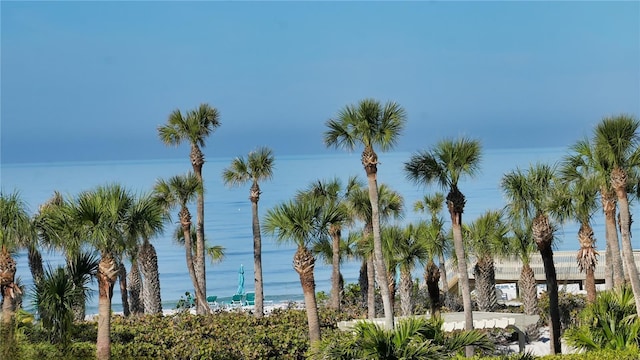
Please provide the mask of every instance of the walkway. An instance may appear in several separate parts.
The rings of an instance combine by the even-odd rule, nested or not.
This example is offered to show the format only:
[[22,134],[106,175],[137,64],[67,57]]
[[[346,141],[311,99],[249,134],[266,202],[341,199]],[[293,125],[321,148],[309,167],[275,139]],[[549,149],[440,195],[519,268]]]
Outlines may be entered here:
[[[576,283],[581,284],[585,279],[585,274],[578,271],[576,260],[577,251],[558,251],[554,253],[554,261],[556,269],[558,284]],[[495,259],[495,271],[496,283],[517,283],[520,275],[522,264],[518,259]],[[539,253],[533,253],[530,264],[535,274],[536,281],[543,285],[546,281],[542,260]],[[456,288],[458,279],[457,269],[451,261],[446,264],[447,279],[449,283],[449,290]],[[605,257],[604,252],[599,254],[598,261],[595,272],[596,283],[604,283],[605,277],[604,264],[605,266]],[[634,251],[634,255],[636,266],[640,267],[640,251]],[[468,267],[470,281],[473,283],[474,279],[472,261]]]

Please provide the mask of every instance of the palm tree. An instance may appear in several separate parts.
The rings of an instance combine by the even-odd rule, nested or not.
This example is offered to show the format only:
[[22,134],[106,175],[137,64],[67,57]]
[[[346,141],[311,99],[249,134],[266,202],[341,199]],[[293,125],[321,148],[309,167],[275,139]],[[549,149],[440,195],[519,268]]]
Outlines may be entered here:
[[[402,228],[398,225],[391,225],[389,226],[383,226],[381,230],[383,257],[384,255],[387,275],[388,289],[391,300],[391,309],[395,312],[396,292],[398,285],[398,278],[397,278],[400,262],[400,258],[397,254],[399,244],[403,241],[402,239],[405,235]],[[372,243],[366,244],[372,248],[366,251],[369,253],[373,253]]]
[[34,232],[25,204],[17,191],[9,194],[0,191],[0,290],[2,294],[3,301],[2,312],[2,327],[12,328],[13,317],[14,313],[13,300],[22,293],[20,289],[15,282],[16,267],[16,263],[11,255],[11,251],[17,248],[24,237],[31,237]]
[[260,228],[258,210],[258,203],[262,192],[259,186],[259,182],[271,179],[273,174],[274,162],[274,157],[270,148],[262,147],[250,153],[247,158],[239,157],[233,160],[230,166],[223,171],[222,177],[225,185],[233,187],[243,185],[250,181],[252,182],[249,199],[252,206],[252,220],[254,263],[255,299],[255,313],[256,318],[262,318],[264,311],[263,277],[262,270],[261,233]]
[[358,105],[348,105],[339,112],[337,119],[328,120],[326,124],[329,129],[324,133],[324,142],[327,146],[341,148],[351,151],[355,149],[357,144],[362,144],[364,148],[362,154],[361,161],[367,175],[369,194],[372,211],[372,226],[374,249],[374,261],[382,295],[385,317],[385,323],[388,328],[393,328],[393,313],[391,307],[391,298],[388,292],[387,275],[385,270],[380,231],[380,222],[377,179],[378,156],[375,151],[374,147],[378,147],[383,151],[391,149],[397,141],[406,121],[406,114],[404,109],[395,102],[389,102],[382,106],[378,101],[371,99],[361,100]]
[[[184,142],[189,142],[191,147],[190,158],[194,174],[201,185],[198,189],[197,200],[197,216],[196,225],[197,233],[195,265],[195,270],[199,292],[206,293],[205,253],[204,242],[204,184],[202,176],[202,168],[205,161],[201,148],[205,146],[205,139],[221,125],[218,110],[207,104],[201,104],[198,108],[190,111],[183,115],[180,110],[175,110],[170,114],[166,125],[158,127],[158,133],[161,140],[164,144],[178,146]],[[200,301],[196,311],[200,314],[207,312],[208,307]]]
[[49,268],[44,274],[43,278],[39,281],[35,283],[35,305],[38,310],[43,327],[48,331],[50,341],[55,344],[59,344],[63,349],[67,347],[71,340],[72,328],[74,316],[73,309],[74,303],[82,291],[82,289],[76,287],[71,277],[64,267],[59,267],[55,269]]
[[508,239],[507,234],[508,230],[502,221],[502,216],[501,212],[493,210],[487,211],[469,225],[464,227],[465,233],[468,240],[469,252],[475,259],[474,272],[476,295],[476,299],[479,311],[485,311],[489,312],[494,311],[497,306],[497,300],[495,274],[495,265],[494,258],[506,255],[508,251]]
[[603,154],[596,149],[595,144],[587,138],[579,141],[571,146],[571,154],[567,157],[567,162],[571,163],[571,167],[583,174],[587,174],[592,177],[599,189],[601,203],[605,220],[605,229],[606,249],[605,255],[606,265],[605,269],[607,288],[624,286],[625,281],[618,237],[618,230],[616,224],[616,214],[617,200],[616,195],[611,185],[611,178],[610,174],[612,166]]
[[429,247],[433,253],[437,255],[439,263],[439,271],[442,282],[442,288],[446,295],[448,292],[448,281],[446,272],[445,255],[450,252],[451,245],[446,236],[444,230],[444,221],[440,216],[445,200],[444,194],[437,192],[432,195],[428,194],[424,196],[423,200],[419,200],[414,203],[414,212],[423,212],[428,211],[431,216],[431,224],[436,227],[437,231],[434,238],[433,236],[429,241]]
[[586,273],[585,285],[587,293],[587,301],[592,302],[596,301],[595,271],[598,253],[595,249],[595,241],[593,229],[591,225],[591,220],[598,207],[597,202],[598,184],[596,178],[590,170],[582,165],[582,159],[576,155],[569,155],[564,158],[560,172],[563,181],[568,189],[566,193],[568,197],[568,206],[563,206],[561,210],[564,216],[573,218],[581,224],[578,233],[578,238],[580,246],[577,256],[577,262],[579,270]]
[[544,266],[550,310],[550,345],[552,354],[561,353],[560,332],[560,319],[557,280],[552,247],[555,229],[549,218],[549,213],[558,197],[558,182],[555,172],[555,167],[544,164],[531,165],[526,174],[519,169],[505,174],[501,181],[501,186],[509,202],[507,206],[507,212],[514,215],[520,221],[525,222],[532,221],[532,235],[541,255]]
[[[84,251],[83,248],[87,241],[83,227],[77,223],[77,219],[74,219],[74,198],[64,199],[58,192],[54,192],[54,196],[40,208],[35,218],[35,227],[43,243],[64,253],[66,260],[67,269],[73,277],[73,281],[76,287],[84,288],[97,273],[99,259]],[[87,291],[73,303],[74,321],[84,321],[86,312],[86,300],[90,293]]]
[[[136,198],[131,210],[129,226],[127,230],[129,236],[136,244],[130,255],[132,261],[129,284],[134,293],[141,293],[142,303],[135,303],[135,295],[132,299],[137,308],[132,307],[132,312],[136,313],[141,310],[146,314],[162,314],[162,308],[158,264],[156,251],[150,239],[164,232],[164,225],[167,215],[158,200],[151,194],[143,194]],[[142,272],[142,280],[139,279]]]
[[[446,200],[452,223],[453,240],[456,257],[460,259],[466,259],[462,233],[462,216],[466,201],[464,196],[457,186],[460,179],[466,176],[473,177],[478,172],[481,159],[481,147],[478,141],[465,138],[461,138],[457,140],[444,140],[440,142],[430,151],[423,151],[412,155],[410,161],[405,164],[405,171],[408,178],[418,184],[426,184],[437,183],[441,188],[449,190]],[[458,261],[458,273],[460,288],[462,293],[465,318],[465,330],[473,330],[473,319],[467,265],[466,261]],[[473,355],[473,349],[468,348],[465,353],[469,357]]]
[[401,304],[401,312],[403,316],[408,316],[412,314],[413,310],[413,299],[412,295],[413,287],[412,273],[418,264],[424,266],[431,257],[428,249],[427,238],[424,234],[427,223],[421,222],[416,225],[410,224],[405,227],[402,231],[402,235],[394,250],[394,254],[399,265],[400,269],[400,287],[399,285]]
[[314,276],[315,258],[309,247],[316,241],[322,237],[327,225],[323,218],[323,206],[316,201],[298,201],[285,202],[269,210],[265,216],[264,227],[266,233],[273,235],[278,243],[292,243],[298,246],[293,258],[293,268],[299,275],[301,286],[303,291],[309,329],[309,337],[312,344],[320,340],[320,327],[315,292],[315,280]]
[[199,193],[201,187],[201,183],[193,173],[189,172],[189,174],[173,176],[167,180],[161,179],[157,181],[154,187],[154,195],[161,207],[168,211],[177,207],[181,208],[178,214],[180,224],[186,241],[184,242],[187,268],[190,275],[196,296],[197,311],[211,312],[211,310],[206,301],[206,291],[201,288],[196,275],[197,273],[194,261],[191,236],[191,214],[188,207],[188,203]]
[[517,257],[522,264],[521,272],[518,282],[518,295],[521,299],[523,306],[524,313],[528,315],[534,315],[538,313],[537,283],[535,278],[535,274],[531,266],[531,255],[537,250],[536,245],[533,239],[531,219],[520,219],[518,214],[507,213],[512,233],[509,240],[509,250],[510,255]]
[[631,217],[627,192],[629,184],[629,176],[640,163],[640,153],[638,129],[640,122],[632,116],[620,115],[615,117],[605,118],[596,126],[594,138],[595,150],[600,158],[605,159],[606,163],[611,165],[609,174],[612,188],[615,192],[619,207],[619,225],[621,236],[622,252],[625,268],[628,274],[632,289],[636,299],[636,309],[640,315],[640,277],[634,260],[630,229],[631,225]]
[[124,250],[126,236],[122,230],[126,225],[129,211],[133,202],[133,198],[129,191],[117,184],[110,184],[80,193],[70,207],[70,218],[74,228],[100,253],[100,260],[97,273],[99,297],[98,308],[98,330],[96,348],[97,359],[101,360],[110,358],[110,336],[111,304],[114,284],[119,273],[118,255]]
[[352,222],[352,218],[349,213],[347,202],[350,192],[360,188],[364,185],[355,177],[350,177],[344,190],[340,180],[336,178],[329,180],[320,180],[312,182],[307,189],[298,192],[297,198],[303,201],[310,199],[315,199],[328,209],[336,207],[339,211],[336,215],[335,222],[329,223],[329,227],[328,231],[332,241],[331,246],[332,252],[330,258],[332,262],[332,286],[330,303],[332,308],[339,309],[341,300],[340,295],[341,291],[340,270],[340,266],[341,260],[340,255],[341,234],[343,226],[347,225]]
[[[368,189],[361,187],[359,188],[350,190],[348,198],[348,204],[350,209],[350,213],[357,219],[364,223],[360,248],[363,249],[373,248],[366,245],[372,241],[373,223],[373,215]],[[397,219],[401,217],[403,212],[404,201],[401,195],[385,184],[380,184],[378,191],[378,195],[379,215],[381,223],[385,223],[391,219]],[[372,252],[359,251],[364,260],[363,265],[366,275],[366,283],[361,283],[362,292],[366,290],[368,318],[375,318],[375,287],[373,259]]]
[[[44,275],[44,268],[42,262],[42,257],[38,247],[39,244],[44,243],[46,244],[46,237],[39,236],[32,242],[28,244],[28,253],[29,265],[34,283],[37,283]],[[39,235],[43,229],[41,227],[43,212],[46,213],[47,209],[51,207],[59,206],[63,204],[63,197],[58,191],[54,191],[53,196],[43,204],[39,208],[38,212],[33,217],[33,225]]]

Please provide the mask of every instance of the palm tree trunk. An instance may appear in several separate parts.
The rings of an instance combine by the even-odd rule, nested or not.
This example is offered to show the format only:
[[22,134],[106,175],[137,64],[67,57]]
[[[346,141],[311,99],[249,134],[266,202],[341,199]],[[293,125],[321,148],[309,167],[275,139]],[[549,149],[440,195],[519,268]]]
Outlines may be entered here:
[[117,278],[119,272],[118,267],[111,254],[104,252],[101,257],[97,274],[99,295],[98,308],[98,322],[96,346],[96,355],[98,360],[110,360],[110,333],[111,307],[113,291],[113,287]]
[[612,192],[603,187],[601,190],[601,199],[605,220],[605,231],[606,241],[610,251],[611,251],[611,256],[606,258],[606,262],[611,264],[613,271],[613,286],[616,288],[623,286],[625,282],[621,256],[616,223],[616,195],[611,193]]
[[401,308],[401,312],[403,316],[408,316],[412,314],[413,306],[413,299],[412,295],[413,285],[411,274],[409,271],[403,270],[401,273],[400,288]]
[[123,310],[123,315],[127,318],[130,314],[127,286],[127,272],[125,266],[121,260],[118,267],[119,279],[121,298]]
[[446,265],[444,255],[443,253],[439,253],[438,256],[440,275],[440,277],[442,281],[442,289],[445,294],[447,294],[449,290],[448,277],[447,279],[446,269]]
[[497,305],[497,299],[495,285],[495,270],[493,260],[490,256],[486,256],[480,259],[479,259],[474,268],[477,302],[479,311],[489,312],[494,311]]
[[557,354],[561,353],[560,329],[560,317],[558,291],[556,271],[553,259],[552,241],[553,239],[553,230],[550,224],[547,216],[543,214],[534,218],[532,227],[533,237],[536,243],[542,259],[544,268],[547,287],[547,292],[549,297],[550,337],[550,350],[551,354]]
[[[197,293],[206,294],[206,280],[205,257],[204,234],[204,184],[202,174],[202,167],[204,163],[204,157],[200,149],[196,144],[192,144],[192,147],[190,156],[194,172],[202,187],[198,192],[197,198],[196,223],[196,254],[194,262],[198,290]],[[198,301],[196,308],[197,314],[204,314],[208,312],[208,306],[205,299],[204,301]]]
[[613,279],[613,265],[611,261],[612,255],[611,247],[608,241],[606,241],[608,234],[608,229],[605,225],[605,263],[604,267],[605,275],[605,290],[612,290],[614,282]]
[[142,293],[143,307],[146,314],[162,314],[162,307],[160,286],[157,256],[154,246],[145,238],[138,255],[139,263],[143,278]]
[[[254,313],[256,318],[262,318],[264,313],[263,275],[261,256],[261,235],[258,212],[258,199],[253,201],[253,194],[251,199],[252,201],[252,220],[253,242],[254,264],[255,288],[255,307]],[[252,194],[257,190],[258,195],[260,191],[258,187],[255,191],[253,186],[251,192]]]
[[367,267],[367,263],[366,259],[363,259],[360,266],[358,282],[360,287],[361,301],[361,306],[364,308],[367,304],[368,294],[368,290]]
[[339,228],[333,228],[333,225],[331,230],[332,244],[332,275],[331,306],[333,309],[340,310],[340,295],[341,291],[340,284],[340,241],[341,233]]
[[581,272],[585,272],[585,285],[587,293],[587,301],[592,304],[596,299],[595,274],[595,269],[597,265],[597,253],[594,245],[595,241],[592,227],[588,221],[584,221],[581,225],[578,234],[578,238],[580,246],[577,256],[577,261],[578,267]]
[[[208,309],[210,310],[206,312],[211,312],[206,301],[206,295],[202,291],[199,285],[194,264],[193,254],[191,245],[190,230],[191,223],[186,221],[181,220],[181,224],[183,231],[185,242],[185,246],[186,260],[187,266],[194,288],[196,300],[196,311],[202,306],[205,310]],[[182,213],[185,209],[180,212]],[[204,308],[202,302],[205,307]]]
[[538,310],[537,285],[534,272],[528,263],[523,265],[518,283],[519,289],[519,295],[521,298],[523,305],[524,313],[527,315],[533,315],[537,314]]
[[12,324],[15,309],[14,309],[13,305],[12,296],[13,296],[12,291],[12,286],[2,286],[2,294],[3,298],[2,305],[2,322],[3,326],[11,326]]
[[2,310],[2,321],[5,326],[8,326],[12,324],[14,312],[13,299],[20,290],[15,283],[15,276],[17,269],[15,260],[10,255],[3,244],[0,250],[0,288],[2,292],[3,299]]
[[[634,294],[637,314],[640,314],[640,278],[637,267],[635,263],[631,241],[631,235],[630,231],[631,223],[631,217],[629,209],[629,204],[626,190],[627,176],[625,172],[619,168],[615,168],[612,172],[611,176],[618,199],[620,218],[620,226],[622,245],[622,253],[624,260],[624,264],[629,275],[632,290]],[[617,183],[621,185],[616,186]]]
[[315,282],[314,275],[315,259],[310,250],[305,247],[300,246],[294,255],[293,266],[297,273],[298,272],[305,301],[305,307],[307,315],[309,330],[309,336],[311,344],[313,344],[320,341],[320,329],[317,305],[315,295]]
[[374,263],[376,275],[382,298],[385,320],[385,327],[388,329],[394,329],[394,317],[390,294],[385,261],[382,251],[382,245],[380,227],[380,221],[377,182],[377,170],[375,162],[373,165],[365,167],[367,173],[369,194],[372,210],[373,240],[374,244]]
[[440,309],[441,305],[440,296],[440,291],[438,287],[438,283],[440,278],[440,270],[436,266],[432,260],[430,260],[425,268],[425,281],[426,283],[431,305],[431,314],[432,318],[436,318],[440,316]]
[[367,275],[368,283],[367,296],[367,300],[368,318],[373,320],[376,316],[376,312],[375,289],[375,270],[373,262],[373,253],[367,257]]
[[393,313],[395,314],[395,300],[396,286],[395,275],[395,271],[388,271],[387,274],[388,285],[390,297],[391,308]]
[[549,296],[550,315],[550,338],[551,354],[561,354],[560,327],[560,321],[559,304],[557,280],[555,266],[553,260],[553,252],[550,246],[540,251],[543,262],[547,287],[547,292]]
[[[469,331],[473,329],[473,318],[470,289],[467,264],[466,260],[458,260],[458,272],[460,289],[462,294],[465,319],[465,330]],[[462,237],[461,214],[452,213],[452,228],[455,252],[458,259],[466,259],[466,256]],[[472,357],[474,352],[473,346],[468,346],[464,348],[466,357]]]
[[141,295],[143,291],[143,285],[139,269],[139,264],[136,259],[132,259],[132,263],[130,271],[128,275],[127,284],[127,290],[129,294],[129,309],[132,315],[136,316],[140,316],[144,314],[144,308],[142,300]]
[[43,262],[41,254],[39,250],[34,246],[29,246],[28,251],[28,262],[30,270],[33,280],[34,284],[39,283],[42,278],[44,273],[43,266]]

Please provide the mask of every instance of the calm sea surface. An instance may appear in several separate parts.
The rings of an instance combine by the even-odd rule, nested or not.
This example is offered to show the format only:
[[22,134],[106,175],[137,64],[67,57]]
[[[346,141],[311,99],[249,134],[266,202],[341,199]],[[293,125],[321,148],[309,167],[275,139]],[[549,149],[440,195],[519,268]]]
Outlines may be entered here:
[[[72,195],[105,183],[118,182],[138,193],[150,191],[157,179],[185,173],[192,169],[186,155],[184,160],[46,163],[38,164],[2,164],[0,175],[2,190],[8,192],[18,189],[32,213],[57,190],[64,195]],[[222,301],[236,292],[240,264],[244,265],[246,278],[245,289],[251,291],[253,287],[253,274],[251,208],[249,200],[249,186],[231,189],[224,187],[221,180],[222,170],[230,164],[232,158],[208,158],[202,172],[206,184],[205,205],[205,229],[208,243],[225,246],[226,256],[222,263],[207,265],[207,295],[217,295]],[[359,153],[345,154],[276,156],[274,178],[261,184],[262,194],[259,205],[261,217],[273,206],[292,197],[297,190],[305,188],[314,180],[338,177],[346,180],[351,174],[365,179]],[[471,222],[486,210],[503,208],[504,200],[498,185],[503,174],[518,167],[525,168],[536,162],[555,162],[565,154],[565,148],[542,148],[538,149],[485,149],[480,175],[474,179],[464,179],[459,185],[467,200],[463,222]],[[302,299],[302,293],[298,276],[291,265],[295,247],[290,245],[276,245],[269,236],[263,236],[263,257],[264,291],[267,300]],[[191,291],[191,283],[186,269],[184,249],[171,240],[175,224],[170,224],[163,235],[153,239],[158,255],[162,297],[165,308],[173,308],[185,291]],[[411,211],[414,202],[435,189],[415,186],[406,180],[402,166],[410,157],[410,153],[380,153],[379,183],[384,183],[402,194],[407,209],[401,223],[417,221],[422,216]],[[578,246],[576,238],[577,228],[574,224],[566,224],[558,232],[557,250],[575,250]],[[318,291],[330,291],[330,266],[318,262],[315,275]],[[30,291],[32,282],[25,253],[21,252],[17,255],[18,275]],[[360,262],[346,262],[341,266],[346,283],[357,282]],[[604,227],[602,217],[599,213],[593,221],[599,249],[603,247]],[[44,253],[45,261],[53,266],[63,263],[63,258],[55,253]],[[114,311],[121,310],[119,287],[115,286],[113,302]],[[97,296],[94,296],[88,307],[88,313],[97,312]],[[638,248],[638,240],[634,240],[633,247]]]

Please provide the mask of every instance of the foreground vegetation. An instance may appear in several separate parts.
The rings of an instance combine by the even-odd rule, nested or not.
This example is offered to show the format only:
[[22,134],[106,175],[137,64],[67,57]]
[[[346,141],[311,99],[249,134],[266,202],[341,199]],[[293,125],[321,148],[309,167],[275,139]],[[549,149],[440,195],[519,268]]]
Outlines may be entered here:
[[[151,315],[136,317],[112,316],[111,355],[118,359],[398,359],[427,359],[462,358],[466,345],[475,345],[475,359],[515,360],[536,359],[604,360],[640,358],[640,321],[635,314],[634,298],[630,287],[617,291],[599,293],[595,303],[587,303],[584,296],[561,292],[559,304],[563,313],[562,326],[565,340],[574,347],[582,349],[582,353],[536,357],[529,353],[497,355],[506,350],[498,345],[506,345],[515,340],[513,330],[505,329],[462,331],[447,333],[442,330],[442,320],[417,318],[399,321],[393,331],[384,330],[371,324],[358,324],[353,332],[344,332],[337,328],[338,321],[361,318],[366,314],[358,305],[356,293],[351,284],[341,311],[320,305],[318,318],[323,340],[312,344],[309,340],[305,310],[289,309],[277,309],[268,316],[257,318],[248,312],[216,312],[212,314],[194,315],[182,310],[173,316]],[[12,329],[2,328],[2,340],[0,344],[1,359],[96,359],[97,322],[75,322],[66,329],[67,341],[57,341],[57,334],[22,309],[16,315],[16,322]],[[415,294],[420,303],[419,312],[429,307],[426,295]],[[548,297],[542,296],[539,310],[544,313],[549,305]],[[529,328],[528,339],[535,340],[538,333]],[[515,307],[512,311],[523,311]],[[539,325],[547,322],[543,318]]]

